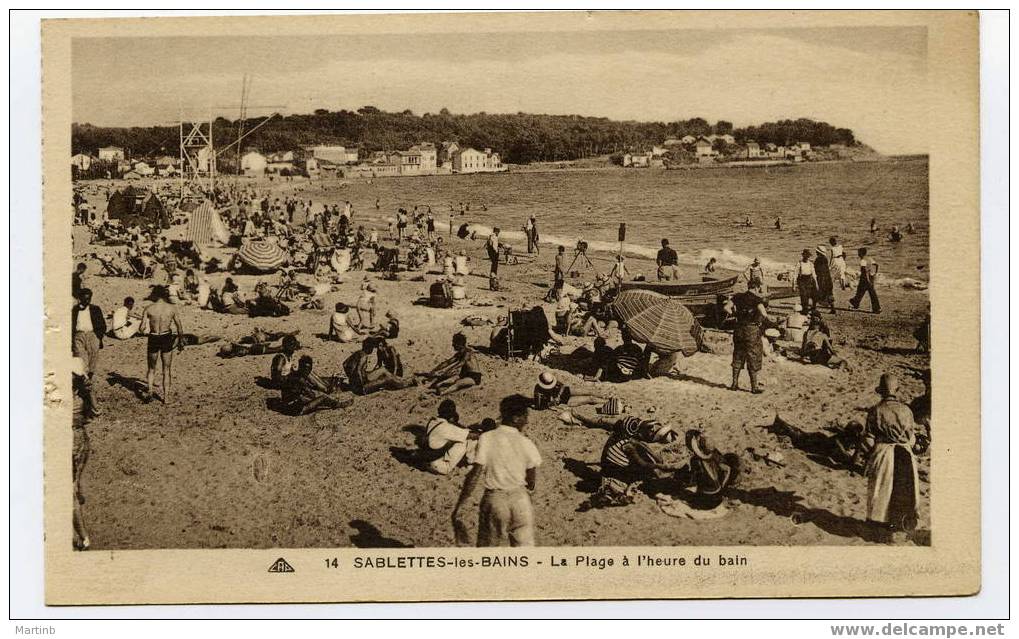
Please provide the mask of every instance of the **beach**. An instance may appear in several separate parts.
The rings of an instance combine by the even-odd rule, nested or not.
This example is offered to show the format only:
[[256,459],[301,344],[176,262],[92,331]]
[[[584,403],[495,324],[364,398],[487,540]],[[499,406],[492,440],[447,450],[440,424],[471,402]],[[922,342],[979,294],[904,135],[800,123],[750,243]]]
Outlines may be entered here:
[[[866,478],[826,466],[767,429],[777,418],[811,433],[835,421],[864,420],[866,409],[879,401],[874,389],[882,372],[898,374],[906,402],[924,391],[910,371],[929,369],[929,356],[915,353],[912,333],[926,311],[927,293],[902,286],[904,279],[927,279],[926,163],[908,163],[884,178],[867,166],[836,193],[815,172],[835,170],[834,184],[859,167],[795,167],[791,176],[744,175],[747,171],[670,172],[666,186],[649,187],[653,174],[534,174],[527,201],[510,175],[378,179],[368,182],[262,183],[269,191],[324,203],[353,202],[356,224],[370,224],[382,232],[398,206],[431,205],[445,234],[449,203],[471,202],[472,210],[453,219],[472,222],[479,239],[448,241],[472,255],[471,295],[484,306],[440,310],[416,304],[437,276],[402,272],[400,281],[387,281],[376,273],[349,272],[325,299],[325,310],[296,310],[285,318],[250,318],[181,306],[185,331],[237,340],[255,328],[295,331],[320,374],[334,374],[358,345],[324,341],[332,306],[339,300],[353,305],[366,274],[377,286],[380,313],[392,309],[402,321],[399,338],[393,341],[409,371],[424,371],[451,354],[451,334],[463,330],[472,345],[487,346],[491,325],[463,326],[468,315],[492,320],[540,302],[550,282],[555,242],[590,241],[593,268],[581,267],[576,283],[606,271],[619,221],[629,222],[625,249],[630,267],[653,278],[654,265],[646,251],[661,237],[671,237],[685,281],[700,279],[701,260],[718,255],[722,267],[735,269],[759,254],[774,274],[795,261],[798,251],[825,242],[831,233],[841,234],[850,257],[857,245],[870,245],[886,276],[879,284],[883,314],[849,310],[850,291],[835,291],[839,314],[829,317],[835,345],[854,365],[851,373],[779,358],[764,362],[762,395],[729,391],[731,344],[728,334],[709,334],[710,350],[682,359],[672,377],[611,384],[585,382],[571,369],[569,354],[590,340],[566,338],[560,354],[544,364],[479,355],[485,382],[454,397],[466,422],[497,416],[498,398],[515,393],[530,395],[539,372],[550,369],[575,391],[615,395],[640,415],[653,405],[658,419],[683,430],[699,428],[720,451],[739,453],[744,468],[723,517],[709,521],[670,517],[646,494],[628,507],[578,512],[577,508],[598,486],[597,462],[607,433],[559,422],[554,411],[532,412],[526,432],[543,455],[534,500],[538,545],[834,545],[870,543],[858,533],[866,513]],[[467,470],[445,477],[425,473],[403,461],[415,445],[414,430],[434,415],[439,400],[421,388],[359,396],[349,408],[292,418],[269,409],[266,402],[279,394],[258,384],[268,373],[271,356],[217,358],[220,343],[189,347],[174,357],[175,401],[142,404],[129,387],[145,375],[145,341],[107,339],[94,386],[104,413],[89,424],[92,454],[81,483],[93,549],[452,546],[450,515]],[[500,225],[519,254],[524,248],[514,235],[530,213],[537,215],[543,240],[540,257],[500,266],[501,291],[489,291],[482,247],[487,229]],[[141,301],[152,282],[98,276],[99,263],[86,259],[96,304],[109,314],[128,294]],[[869,236],[864,225],[879,212],[887,223],[915,222],[918,232],[897,248]],[[919,543],[929,543],[928,460],[921,458]],[[718,179],[742,183],[739,201],[722,208]],[[89,246],[83,227],[75,227],[75,261],[106,248]],[[679,465],[687,460],[681,440],[663,448],[665,461]],[[232,276],[243,292],[277,276]],[[785,465],[769,465],[747,452],[781,451]],[[753,206],[756,232],[734,227]],[[780,210],[786,231],[776,234],[764,230]],[[603,179],[603,189],[579,187],[573,180]],[[794,300],[775,301],[772,310],[787,313]],[[210,274],[214,289],[230,274]],[[643,210],[628,209],[639,192]],[[712,214],[723,220],[713,226],[703,221]]]

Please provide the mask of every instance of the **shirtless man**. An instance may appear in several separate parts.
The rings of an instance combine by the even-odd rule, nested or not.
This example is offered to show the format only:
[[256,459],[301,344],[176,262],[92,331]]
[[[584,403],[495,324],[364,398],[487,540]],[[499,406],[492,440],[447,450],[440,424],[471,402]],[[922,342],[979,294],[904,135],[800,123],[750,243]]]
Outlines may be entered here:
[[[144,310],[142,324],[148,326],[147,365],[147,393],[144,401],[151,401],[153,394],[153,383],[157,361],[162,363],[162,400],[164,404],[168,403],[171,390],[173,349],[176,344],[177,351],[182,351],[184,347],[182,339],[183,329],[177,313],[179,308],[169,302],[169,292],[165,286],[154,286],[152,294],[153,303]],[[176,337],[171,328],[176,328]]]

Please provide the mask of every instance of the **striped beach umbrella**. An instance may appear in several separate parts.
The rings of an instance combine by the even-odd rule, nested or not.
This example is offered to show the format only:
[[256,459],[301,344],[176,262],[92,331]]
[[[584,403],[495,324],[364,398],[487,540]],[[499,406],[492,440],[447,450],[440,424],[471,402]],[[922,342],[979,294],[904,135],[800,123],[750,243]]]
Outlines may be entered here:
[[258,271],[268,272],[276,269],[286,263],[287,255],[278,245],[272,242],[261,240],[256,240],[244,244],[237,253],[238,259],[247,266]]
[[651,291],[635,289],[622,291],[612,304],[616,314],[636,341],[646,343],[659,352],[681,352],[688,357],[699,350],[701,343],[701,327],[692,314],[680,300]]

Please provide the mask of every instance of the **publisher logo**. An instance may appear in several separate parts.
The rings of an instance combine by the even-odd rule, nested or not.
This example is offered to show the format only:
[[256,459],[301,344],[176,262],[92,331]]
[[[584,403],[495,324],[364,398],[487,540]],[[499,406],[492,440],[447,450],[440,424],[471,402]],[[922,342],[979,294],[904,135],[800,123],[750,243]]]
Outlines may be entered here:
[[296,570],[282,557],[276,560],[268,569],[268,573],[292,573]]

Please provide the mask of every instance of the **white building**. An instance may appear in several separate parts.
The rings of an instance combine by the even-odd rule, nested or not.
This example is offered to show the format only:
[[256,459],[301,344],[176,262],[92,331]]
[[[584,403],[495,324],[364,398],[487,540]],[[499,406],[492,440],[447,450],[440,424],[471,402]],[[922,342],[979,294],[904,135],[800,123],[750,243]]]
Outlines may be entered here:
[[90,167],[95,158],[87,154],[78,153],[72,156],[71,159],[71,165],[82,171],[87,171]]
[[[356,163],[358,160],[358,151],[356,147],[350,148],[338,145],[319,145],[311,148],[312,157],[339,165]],[[289,159],[292,160],[293,156]]]
[[453,172],[460,173],[497,172],[508,170],[502,163],[498,153],[494,153],[490,148],[480,151],[468,147],[455,152],[453,156]]
[[241,170],[245,175],[254,176],[263,175],[266,171],[268,164],[266,157],[260,153],[254,151],[250,151],[241,157]]
[[105,161],[120,161],[125,159],[125,153],[123,148],[114,146],[109,146],[107,147],[103,147],[99,149],[98,154],[99,159]]
[[437,172],[438,162],[438,150],[434,144],[426,142],[411,147],[410,151],[420,154],[420,162],[419,173],[423,175],[432,175]]

